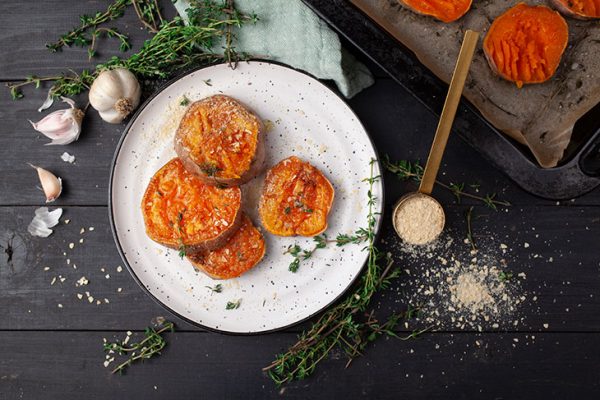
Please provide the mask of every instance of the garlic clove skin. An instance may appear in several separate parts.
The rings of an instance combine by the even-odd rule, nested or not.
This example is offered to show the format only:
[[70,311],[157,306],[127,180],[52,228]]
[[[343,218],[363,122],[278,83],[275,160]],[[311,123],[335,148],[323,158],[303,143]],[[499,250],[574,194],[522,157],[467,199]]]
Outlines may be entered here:
[[52,94],[52,89],[50,89],[45,100],[41,106],[39,107],[37,111],[40,112],[47,109],[52,106],[52,105],[54,102],[54,97]]
[[61,99],[72,107],[70,109],[58,110],[49,114],[45,117],[36,123],[29,121],[35,130],[41,133],[53,141],[46,145],[65,145],[77,140],[81,131],[81,126],[84,115],[83,111],[75,107],[75,103],[70,99],[64,97]]
[[35,210],[35,215],[28,227],[28,231],[32,236],[45,237],[50,236],[53,232],[51,228],[57,225],[62,214],[63,211],[60,207],[50,212],[47,207],[41,207]]
[[46,203],[54,202],[60,195],[62,191],[62,182],[61,178],[56,177],[53,173],[35,165],[29,164],[32,168],[36,169],[42,188],[46,197]]
[[115,124],[123,121],[139,104],[141,93],[141,88],[135,75],[125,68],[117,68],[115,69],[102,71],[94,81],[89,92],[89,100],[92,107],[98,111],[102,119],[106,122]]

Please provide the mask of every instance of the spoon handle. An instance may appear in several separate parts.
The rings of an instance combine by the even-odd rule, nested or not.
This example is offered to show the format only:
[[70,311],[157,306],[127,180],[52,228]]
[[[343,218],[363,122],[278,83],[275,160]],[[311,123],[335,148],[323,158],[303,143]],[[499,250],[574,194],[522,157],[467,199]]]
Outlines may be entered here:
[[456,65],[453,73],[448,92],[427,161],[419,188],[419,192],[426,194],[431,194],[433,187],[456,113],[458,106],[477,42],[479,33],[471,30],[467,30],[461,47]]

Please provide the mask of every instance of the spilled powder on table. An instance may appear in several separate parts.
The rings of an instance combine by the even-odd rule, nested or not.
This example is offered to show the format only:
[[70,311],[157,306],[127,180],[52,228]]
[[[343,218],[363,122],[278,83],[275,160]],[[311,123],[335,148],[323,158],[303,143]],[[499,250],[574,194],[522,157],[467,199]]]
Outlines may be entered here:
[[[391,245],[398,248],[400,256],[399,262],[412,266],[404,271],[404,276],[401,280],[400,290],[404,297],[403,302],[418,310],[416,320],[434,329],[452,329],[456,328],[466,330],[503,329],[520,325],[524,319],[519,312],[521,305],[528,299],[521,286],[518,272],[510,269],[507,260],[508,256],[506,246],[496,241],[493,235],[482,236],[477,242],[477,250],[473,250],[468,240],[458,242],[451,237],[458,235],[446,231],[441,237],[432,243],[424,246],[412,246],[398,240]],[[502,278],[512,274],[508,280]]]

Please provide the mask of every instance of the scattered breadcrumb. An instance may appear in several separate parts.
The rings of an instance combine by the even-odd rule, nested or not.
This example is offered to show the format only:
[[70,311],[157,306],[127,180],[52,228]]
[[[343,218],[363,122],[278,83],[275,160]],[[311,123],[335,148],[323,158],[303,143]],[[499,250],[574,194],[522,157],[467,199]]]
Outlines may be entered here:
[[75,156],[72,155],[66,152],[65,152],[61,155],[61,159],[66,162],[71,163],[73,163],[75,160]]
[[498,329],[517,325],[523,321],[519,313],[520,305],[528,299],[519,282],[526,275],[514,273],[509,270],[506,252],[508,246],[495,242],[494,235],[482,235],[476,239],[477,249],[473,248],[469,240],[453,240],[457,235],[448,230],[435,241],[424,246],[412,246],[398,240],[395,246],[400,247],[402,257],[414,270],[404,270],[410,277],[401,282],[400,293],[407,298],[404,302],[418,311],[416,319],[435,329],[461,329],[481,331],[485,328]]

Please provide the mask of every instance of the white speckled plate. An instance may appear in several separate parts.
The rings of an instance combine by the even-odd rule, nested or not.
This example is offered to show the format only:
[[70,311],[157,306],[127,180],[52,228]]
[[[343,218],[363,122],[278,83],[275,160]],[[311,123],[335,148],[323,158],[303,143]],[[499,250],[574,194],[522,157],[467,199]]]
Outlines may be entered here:
[[[313,77],[285,66],[266,62],[240,63],[235,71],[223,63],[194,71],[170,83],[141,107],[129,124],[117,148],[111,175],[109,202],[111,220],[115,239],[124,260],[132,274],[154,299],[174,313],[194,324],[210,329],[231,333],[260,333],[281,329],[307,319],[331,304],[349,288],[361,272],[367,257],[362,245],[349,245],[339,248],[332,245],[316,252],[312,258],[303,262],[296,274],[287,270],[292,256],[283,253],[289,245],[296,243],[307,249],[314,245],[311,238],[283,238],[264,233],[267,245],[266,257],[255,268],[239,278],[223,281],[216,281],[196,271],[174,251],[155,243],[146,236],[140,206],[142,196],[151,177],[162,165],[175,156],[172,143],[174,134],[185,107],[179,104],[184,96],[193,101],[218,93],[230,95],[249,107],[266,123],[266,168],[293,154],[310,162],[321,170],[333,184],[336,194],[329,220],[328,237],[334,237],[339,233],[349,234],[366,225],[367,185],[362,180],[369,176],[370,160],[377,157],[369,136],[353,112],[340,97]],[[265,174],[243,186],[248,212],[255,224],[259,224],[256,207]],[[377,197],[376,212],[382,212],[382,185],[379,181],[373,189]],[[226,302],[241,301],[239,309],[226,310]],[[206,286],[223,285],[223,293],[213,293]],[[379,175],[379,166],[376,162],[374,174]]]

